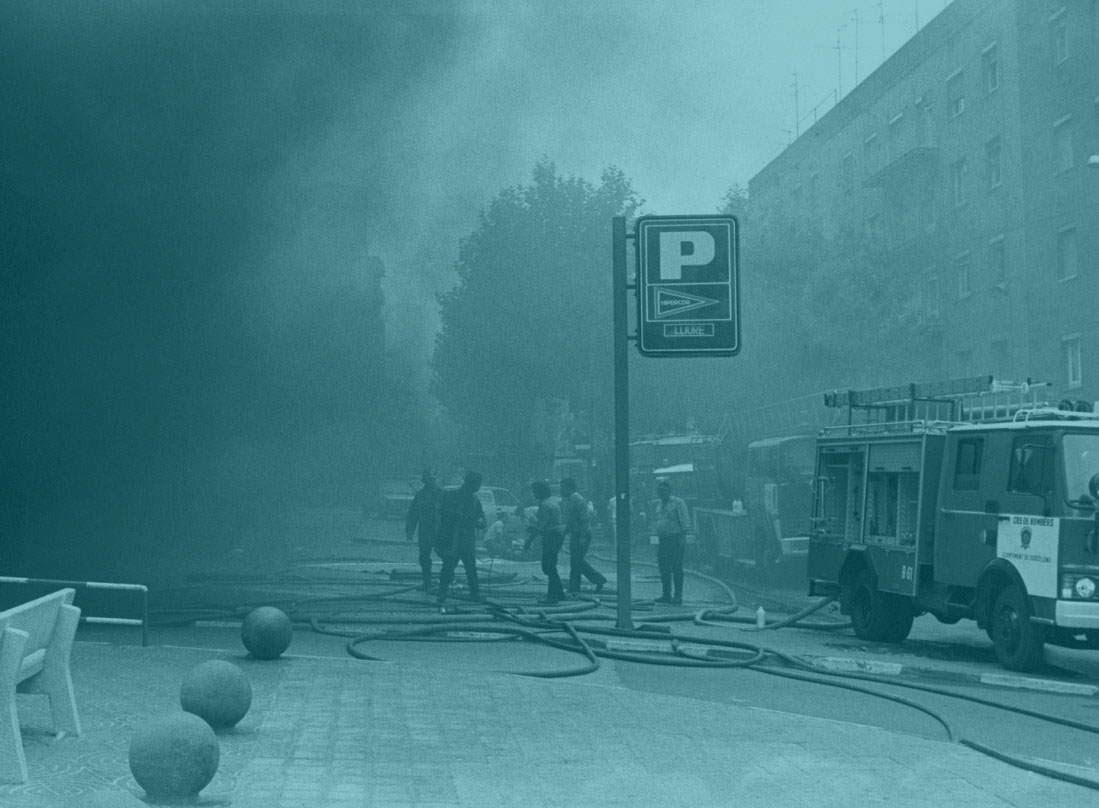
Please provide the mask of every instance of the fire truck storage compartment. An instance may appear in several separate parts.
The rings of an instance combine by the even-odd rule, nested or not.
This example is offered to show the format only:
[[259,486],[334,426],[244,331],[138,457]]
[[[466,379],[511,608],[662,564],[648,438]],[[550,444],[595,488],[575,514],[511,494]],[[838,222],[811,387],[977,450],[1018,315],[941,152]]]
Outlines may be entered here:
[[835,446],[821,449],[818,479],[822,538],[849,543],[858,543],[860,539],[861,488],[863,480],[863,463],[864,453],[861,446]]
[[864,541],[868,544],[909,547],[915,547],[919,494],[920,441],[902,443],[877,444],[869,446],[866,499],[866,530]]

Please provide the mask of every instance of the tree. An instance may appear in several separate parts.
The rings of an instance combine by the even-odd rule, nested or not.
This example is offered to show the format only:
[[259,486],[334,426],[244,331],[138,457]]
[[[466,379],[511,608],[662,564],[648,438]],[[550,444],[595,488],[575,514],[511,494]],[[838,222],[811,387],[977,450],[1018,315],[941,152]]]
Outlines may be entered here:
[[567,400],[573,413],[587,413],[597,422],[609,422],[612,384],[612,293],[610,224],[613,216],[633,217],[642,202],[620,169],[606,168],[597,186],[579,177],[559,175],[552,160],[544,159],[535,164],[530,185],[505,188],[482,213],[478,228],[460,242],[456,287],[440,296],[442,326],[433,353],[433,390],[455,422],[464,426],[479,447],[501,451],[534,446],[537,439],[534,416],[539,401]]

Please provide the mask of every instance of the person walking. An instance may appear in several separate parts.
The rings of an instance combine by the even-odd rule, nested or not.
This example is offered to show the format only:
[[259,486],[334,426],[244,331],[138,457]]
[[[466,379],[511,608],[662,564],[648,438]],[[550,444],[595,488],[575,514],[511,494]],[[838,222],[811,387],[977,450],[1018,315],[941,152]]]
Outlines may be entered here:
[[657,486],[658,499],[654,513],[655,530],[658,537],[658,565],[662,588],[662,596],[655,600],[659,603],[682,604],[682,595],[684,574],[683,563],[687,531],[690,525],[690,516],[684,500],[671,494],[671,483],[666,479],[660,481]]
[[471,471],[466,473],[462,484],[458,489],[444,490],[440,500],[438,529],[436,533],[436,550],[443,559],[437,595],[437,604],[441,613],[445,613],[445,603],[448,589],[459,561],[464,565],[471,599],[478,602],[483,600],[480,594],[476,566],[476,531],[485,527],[485,517],[482,504],[475,493],[480,489],[482,478],[479,473]]
[[423,486],[414,496],[409,508],[405,524],[406,539],[410,542],[418,529],[418,558],[422,573],[421,589],[428,592],[432,586],[432,552],[435,546],[437,527],[438,527],[440,491],[434,473],[429,470],[424,470],[421,479]]
[[548,581],[547,594],[537,602],[543,604],[555,604],[563,600],[565,595],[557,568],[557,558],[563,543],[563,536],[561,528],[561,512],[558,503],[552,498],[549,483],[540,480],[531,484],[531,491],[538,504],[538,508],[535,522],[531,527],[524,549],[528,550],[535,537],[540,538],[542,547],[541,568]]
[[608,579],[584,560],[592,540],[591,523],[591,510],[587,499],[578,492],[575,480],[569,476],[560,480],[565,531],[570,553],[570,572],[568,594],[579,594],[583,576],[594,584],[596,593],[602,590]]

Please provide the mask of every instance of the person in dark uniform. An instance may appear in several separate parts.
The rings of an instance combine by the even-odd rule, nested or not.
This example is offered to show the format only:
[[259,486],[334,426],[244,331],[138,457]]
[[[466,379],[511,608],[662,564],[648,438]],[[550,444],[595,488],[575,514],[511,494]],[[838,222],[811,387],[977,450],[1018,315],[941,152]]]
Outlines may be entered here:
[[662,588],[662,596],[654,600],[659,603],[681,604],[684,578],[683,563],[687,533],[690,526],[690,515],[684,500],[671,494],[671,483],[667,480],[661,480],[657,486],[658,499],[654,520],[659,543],[658,550],[658,565]]
[[431,590],[432,581],[432,560],[431,555],[435,545],[438,520],[439,502],[441,492],[437,485],[435,475],[429,470],[425,470],[421,478],[423,486],[415,495],[410,505],[405,524],[406,539],[411,543],[414,533],[418,530],[419,563],[422,571],[423,581],[421,587],[424,591]]
[[481,485],[482,478],[479,473],[471,471],[465,474],[463,483],[459,488],[443,491],[440,499],[438,528],[436,532],[436,550],[443,560],[437,597],[437,603],[441,612],[445,612],[446,595],[457,565],[461,560],[466,572],[470,597],[475,601],[481,601],[476,566],[476,531],[485,527],[485,517],[482,505],[476,494]]
[[595,592],[600,592],[608,579],[586,562],[585,557],[592,540],[591,525],[591,513],[587,499],[578,492],[575,480],[569,476],[560,480],[565,537],[568,541],[570,556],[570,572],[568,592],[572,594],[579,594],[583,576],[595,584]]
[[552,498],[549,484],[544,481],[535,481],[531,486],[532,494],[539,503],[535,523],[529,528],[530,532],[524,550],[529,549],[535,537],[540,538],[542,547],[541,568],[548,581],[547,595],[537,602],[544,604],[555,604],[564,599],[565,595],[557,567],[558,554],[563,544],[563,535],[561,527],[561,512],[558,503]]

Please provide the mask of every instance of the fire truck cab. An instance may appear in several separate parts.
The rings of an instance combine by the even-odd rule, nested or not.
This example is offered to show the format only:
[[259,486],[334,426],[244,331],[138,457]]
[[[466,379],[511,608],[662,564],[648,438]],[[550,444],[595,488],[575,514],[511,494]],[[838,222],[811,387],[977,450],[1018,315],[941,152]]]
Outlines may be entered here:
[[891,419],[824,430],[817,443],[813,522],[807,563],[811,595],[839,595],[841,611],[851,616],[855,633],[865,640],[899,642],[908,636],[914,616],[928,612],[947,624],[971,618],[988,633],[999,661],[1010,670],[1030,670],[1041,664],[1045,643],[1099,647],[1099,416],[1049,408],[1029,408],[974,421],[927,418]]

